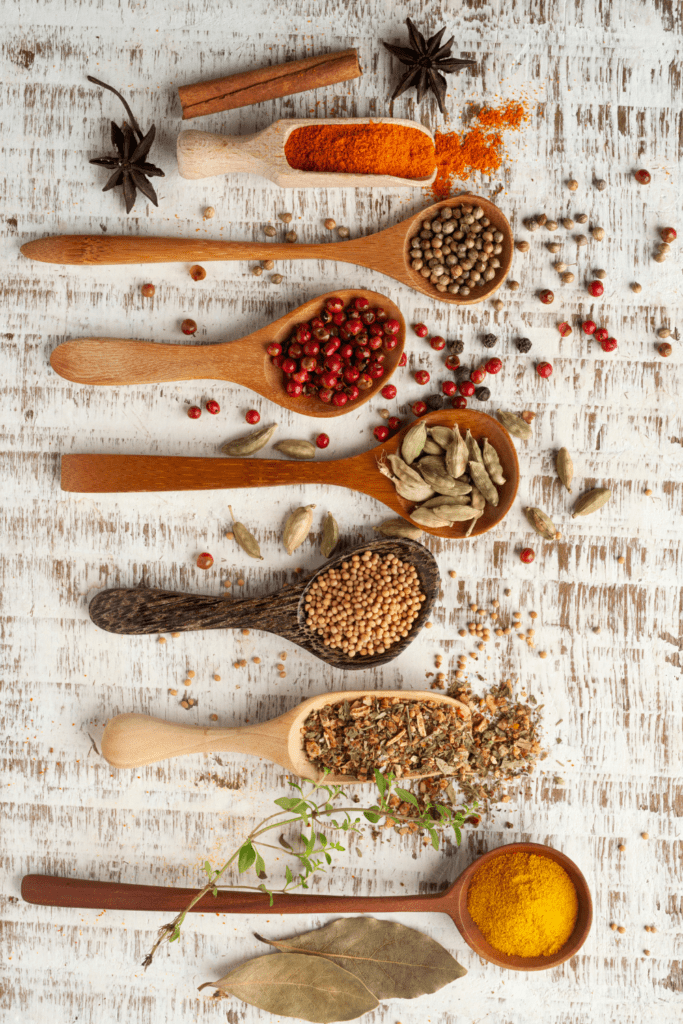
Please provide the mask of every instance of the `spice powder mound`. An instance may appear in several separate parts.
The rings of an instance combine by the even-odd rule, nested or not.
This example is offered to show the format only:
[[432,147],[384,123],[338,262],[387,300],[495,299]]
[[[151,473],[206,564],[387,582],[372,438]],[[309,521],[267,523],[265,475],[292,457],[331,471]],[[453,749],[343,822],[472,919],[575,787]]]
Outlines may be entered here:
[[406,126],[372,122],[368,124],[308,126],[296,129],[289,135],[285,145],[285,156],[292,169],[313,172],[348,173],[392,176],[413,179],[428,178],[435,170],[435,149],[431,137],[419,129]]

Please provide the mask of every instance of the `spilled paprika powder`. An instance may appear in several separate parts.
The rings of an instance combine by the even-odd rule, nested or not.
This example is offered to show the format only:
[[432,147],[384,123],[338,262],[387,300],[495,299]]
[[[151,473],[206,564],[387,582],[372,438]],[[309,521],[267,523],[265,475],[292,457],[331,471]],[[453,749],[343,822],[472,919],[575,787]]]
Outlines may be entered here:
[[285,156],[290,166],[297,170],[322,172],[385,175],[411,179],[428,179],[435,171],[435,147],[430,135],[418,129],[403,125],[371,122],[367,124],[337,125],[314,125],[298,128],[291,132],[285,144]]

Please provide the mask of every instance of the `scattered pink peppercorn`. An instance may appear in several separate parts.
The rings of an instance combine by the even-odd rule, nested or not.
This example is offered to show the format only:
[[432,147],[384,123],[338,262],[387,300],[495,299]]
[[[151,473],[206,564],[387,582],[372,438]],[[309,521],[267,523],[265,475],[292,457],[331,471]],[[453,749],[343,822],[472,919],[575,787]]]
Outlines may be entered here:
[[182,332],[186,335],[194,335],[198,329],[197,324],[194,320],[190,319],[186,319],[182,321],[180,327]]
[[245,416],[246,422],[253,425],[259,423],[261,417],[257,410],[252,409],[247,412]]
[[460,360],[458,356],[454,355],[449,355],[446,360],[445,363],[446,368],[450,370],[456,370],[460,365]]
[[141,286],[141,293],[143,297],[153,297],[155,294],[155,288],[154,284],[150,283],[146,283]]
[[445,348],[446,344],[445,339],[441,336],[433,336],[430,341],[431,348],[436,351],[441,351]]
[[421,401],[417,401],[411,405],[411,409],[414,415],[419,417],[423,415],[427,410],[427,406],[425,402]]
[[213,556],[207,552],[203,552],[198,556],[196,564],[199,569],[207,570],[213,566],[214,562]]
[[609,337],[600,343],[603,351],[608,352],[614,351],[618,345],[617,340],[613,337]]
[[590,320],[587,320],[582,323],[582,329],[586,335],[590,335],[594,334],[596,330],[596,325],[594,321]]
[[521,561],[528,564],[533,562],[535,558],[535,551],[531,548],[526,548],[521,551],[520,556]]
[[391,430],[394,431],[400,428],[402,422],[400,418],[395,416],[393,416],[388,419],[388,425]]
[[202,280],[206,278],[206,270],[202,266],[198,265],[192,265],[189,272],[191,277],[194,281],[198,281]]
[[658,351],[660,355],[665,358],[669,357],[672,353],[672,347],[670,343],[666,342],[663,342],[658,345]]
[[676,240],[677,236],[677,233],[675,229],[671,227],[666,227],[661,229],[660,230],[660,235],[662,239],[665,243],[670,243]]
[[218,402],[214,400],[210,400],[206,402],[206,411],[212,415],[217,415],[220,411],[220,406]]
[[442,391],[446,396],[451,397],[457,393],[457,384],[453,381],[448,380],[442,383]]
[[470,380],[477,385],[483,383],[487,375],[487,373],[484,367],[480,366],[472,371],[470,375]]
[[471,380],[467,380],[462,382],[458,385],[458,389],[460,393],[460,395],[466,398],[474,395],[476,389],[474,384]]
[[640,169],[635,172],[635,178],[639,183],[644,185],[649,184],[651,180],[651,176],[650,172],[644,169]]
[[593,280],[588,286],[588,290],[592,297],[601,297],[604,292],[604,286],[600,280]]
[[551,304],[554,300],[554,293],[549,289],[545,289],[539,293],[539,297],[540,301],[544,304]]
[[544,378],[548,378],[552,375],[553,369],[552,365],[548,361],[537,364],[536,368],[537,372],[540,376]]
[[427,336],[428,332],[427,326],[423,323],[418,323],[414,325],[413,329],[416,335],[422,338]]
[[386,384],[381,390],[381,394],[386,400],[390,400],[396,398],[397,390],[395,386],[391,384]]
[[201,415],[201,408],[197,406],[192,406],[188,408],[187,413],[188,417],[192,419],[198,419]]
[[407,362],[407,357],[405,352],[404,351],[401,355],[398,365],[399,367],[403,367],[406,366]]
[[467,399],[461,395],[452,398],[451,403],[452,407],[458,409],[463,409],[467,407]]
[[329,436],[325,433],[320,433],[316,438],[316,446],[320,449],[324,449],[329,446],[330,440]]
[[486,362],[485,367],[488,374],[495,374],[499,373],[502,368],[502,362],[498,357],[490,359]]
[[562,337],[566,337],[572,334],[572,328],[570,324],[566,322],[561,322],[558,326],[558,331]]
[[374,435],[378,442],[383,443],[389,436],[390,432],[388,427],[384,425],[374,427]]
[[601,343],[604,341],[606,341],[609,335],[607,329],[603,328],[600,328],[595,330],[594,334],[595,340]]
[[415,372],[414,376],[417,383],[421,385],[426,385],[430,380],[430,374],[425,370],[420,370]]

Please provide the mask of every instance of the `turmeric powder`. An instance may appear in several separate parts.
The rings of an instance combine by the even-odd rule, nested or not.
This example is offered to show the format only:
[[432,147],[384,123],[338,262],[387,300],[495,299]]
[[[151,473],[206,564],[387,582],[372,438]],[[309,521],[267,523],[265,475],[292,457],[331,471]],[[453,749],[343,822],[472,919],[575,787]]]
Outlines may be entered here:
[[335,125],[312,125],[298,128],[291,132],[285,144],[285,155],[291,168],[304,171],[385,175],[411,179],[429,178],[435,170],[435,148],[431,136],[417,128],[387,123],[371,122],[367,124]]
[[517,853],[502,854],[486,862],[475,874],[469,888],[468,911],[486,940],[501,953],[524,957],[549,956],[559,951],[572,935],[578,912],[578,900],[575,888],[568,874],[559,864],[544,855]]

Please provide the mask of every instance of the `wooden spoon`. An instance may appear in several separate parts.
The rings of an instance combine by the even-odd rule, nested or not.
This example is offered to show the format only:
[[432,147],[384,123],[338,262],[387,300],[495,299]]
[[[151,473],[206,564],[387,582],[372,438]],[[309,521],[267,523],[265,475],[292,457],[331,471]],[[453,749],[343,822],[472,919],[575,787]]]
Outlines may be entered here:
[[280,187],[315,188],[365,187],[384,188],[429,186],[436,178],[436,168],[427,178],[403,178],[390,175],[298,171],[289,164],[285,154],[285,145],[291,133],[301,127],[363,125],[384,123],[412,128],[425,134],[433,144],[433,137],[430,131],[416,121],[393,118],[360,118],[304,119],[282,119],[254,134],[242,136],[229,136],[194,130],[183,131],[178,135],[177,148],[178,171],[185,179],[198,179],[234,172],[250,172],[269,179]]
[[[398,451],[409,424],[386,442],[358,455],[338,460],[300,462],[263,459],[81,454],[63,455],[61,465],[61,485],[63,490],[82,493],[95,493],[197,490],[228,488],[284,486],[307,483],[322,483],[367,493],[407,520],[415,505],[398,495],[391,481],[378,471],[378,462],[384,453],[390,454]],[[486,436],[498,453],[507,482],[499,489],[499,504],[495,507],[487,504],[483,514],[476,522],[471,536],[483,534],[498,524],[508,512],[514,500],[519,480],[519,468],[516,451],[510,436],[498,421],[484,413],[466,409],[431,412],[423,418],[427,425],[458,425],[463,435],[468,428],[476,439]],[[463,538],[470,524],[465,522],[442,528],[423,528],[427,533],[451,539]]]
[[[59,345],[51,354],[50,361],[53,368],[61,377],[80,384],[109,386],[209,379],[230,381],[245,386],[284,408],[310,416],[327,419],[349,412],[368,401],[385,385],[397,367],[404,349],[406,332],[404,319],[398,307],[386,296],[368,290],[342,289],[312,299],[268,325],[236,341],[207,345],[167,344],[109,338],[86,338],[70,340]],[[341,298],[345,305],[354,298],[364,295],[373,307],[381,307],[400,323],[396,348],[385,353],[385,374],[355,400],[342,407],[327,405],[314,396],[293,397],[287,394],[281,370],[274,366],[266,350],[270,342],[285,342],[295,325],[318,315],[326,299],[333,296]]]
[[[165,591],[143,587],[106,589],[92,599],[89,609],[91,619],[99,627],[113,633],[133,635],[226,628],[251,628],[277,634],[305,649],[323,661],[341,669],[363,669],[384,664],[394,659],[411,644],[427,620],[440,586],[438,565],[430,552],[419,543],[409,540],[383,540],[365,544],[327,562],[312,575],[275,593],[248,600],[234,601],[230,598]],[[337,567],[353,555],[369,550],[385,557],[390,554],[412,564],[417,571],[425,600],[407,635],[385,652],[351,659],[342,650],[325,646],[319,636],[305,624],[304,597],[310,585],[320,574]]]
[[[534,843],[512,843],[497,848],[481,856],[468,866],[450,886],[440,893],[384,896],[330,896],[309,894],[275,893],[272,907],[267,893],[218,890],[217,896],[206,895],[191,908],[192,913],[219,913],[260,915],[297,914],[361,913],[366,914],[443,912],[451,918],[465,941],[474,952],[493,964],[507,969],[532,972],[551,969],[568,960],[579,951],[589,934],[592,922],[592,898],[585,877],[576,864],[564,854],[548,846]],[[564,868],[576,889],[578,900],[578,914],[574,929],[566,944],[556,953],[546,957],[527,958],[502,954],[488,943],[471,917],[467,908],[469,887],[477,870],[490,860],[510,853],[526,853],[548,858]],[[26,902],[40,905],[102,910],[149,911],[176,913],[182,912],[197,894],[197,889],[127,884],[29,874],[22,879],[21,894]]]
[[[26,257],[43,262],[73,265],[89,265],[250,260],[287,260],[310,259],[336,260],[378,271],[434,299],[458,305],[469,305],[481,302],[499,288],[510,270],[513,253],[513,237],[509,223],[501,210],[488,200],[471,194],[462,194],[426,208],[394,226],[361,238],[340,242],[316,244],[296,244],[269,242],[238,242],[189,239],[101,235],[70,235],[50,236],[24,244],[20,250]],[[432,219],[443,206],[455,207],[464,203],[481,206],[494,227],[504,235],[500,257],[501,266],[492,280],[466,297],[437,292],[418,271],[412,269],[409,255],[410,241],[420,230],[423,221]]]

